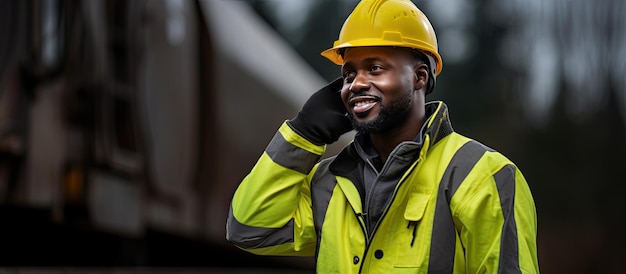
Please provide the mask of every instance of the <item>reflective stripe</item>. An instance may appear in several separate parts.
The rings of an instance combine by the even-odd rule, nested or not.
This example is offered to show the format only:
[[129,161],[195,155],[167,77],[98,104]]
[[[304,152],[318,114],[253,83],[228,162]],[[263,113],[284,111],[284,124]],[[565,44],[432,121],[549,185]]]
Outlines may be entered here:
[[290,143],[284,138],[280,132],[277,132],[272,139],[266,148],[265,152],[272,160],[274,162],[286,168],[306,174],[310,172],[319,159],[320,155],[315,154],[294,145]]
[[469,173],[486,151],[490,149],[475,141],[471,141],[466,143],[455,153],[445,171],[439,186],[436,204],[431,245],[429,264],[429,273],[453,273],[455,250],[456,234],[449,205],[451,198]]
[[[312,181],[315,185],[311,185],[311,197],[314,216],[313,220],[316,230],[317,236],[317,248],[315,256],[317,259],[321,240],[322,232],[322,227],[334,189],[336,186],[337,182],[334,175],[329,172],[322,172],[314,174]],[[326,170],[331,161],[327,160],[321,162],[317,170]]]
[[239,222],[234,218],[231,206],[227,220],[227,240],[236,245],[242,248],[249,249],[268,247],[293,242],[294,221],[292,218],[288,223],[288,224],[281,228],[265,228],[249,226]]
[[494,175],[499,195],[504,218],[504,222],[502,230],[500,252],[500,259],[498,273],[521,273],[519,264],[517,228],[514,216],[515,178],[516,168],[512,165],[507,165]]

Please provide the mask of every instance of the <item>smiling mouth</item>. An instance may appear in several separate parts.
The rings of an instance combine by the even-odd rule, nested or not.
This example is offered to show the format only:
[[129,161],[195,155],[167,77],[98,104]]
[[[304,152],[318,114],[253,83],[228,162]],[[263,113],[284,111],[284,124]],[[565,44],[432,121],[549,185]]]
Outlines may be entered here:
[[356,96],[358,97],[354,97],[349,100],[349,104],[351,105],[353,113],[359,116],[365,114],[373,108],[380,101],[379,98],[372,96]]

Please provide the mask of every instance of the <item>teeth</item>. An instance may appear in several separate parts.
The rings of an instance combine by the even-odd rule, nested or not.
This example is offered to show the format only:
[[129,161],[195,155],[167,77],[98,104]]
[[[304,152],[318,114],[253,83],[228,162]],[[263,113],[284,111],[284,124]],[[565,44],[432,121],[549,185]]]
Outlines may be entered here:
[[374,103],[374,100],[370,100],[366,101],[360,101],[355,103],[355,106],[360,107],[358,106],[362,106],[368,104]]

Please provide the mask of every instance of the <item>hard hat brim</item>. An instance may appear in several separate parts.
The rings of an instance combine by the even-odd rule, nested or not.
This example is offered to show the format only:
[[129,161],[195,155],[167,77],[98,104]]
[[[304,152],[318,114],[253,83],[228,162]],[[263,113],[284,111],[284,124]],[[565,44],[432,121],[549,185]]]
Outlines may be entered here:
[[409,43],[379,39],[362,39],[337,45],[338,40],[334,43],[337,44],[331,48],[325,50],[320,53],[321,55],[337,65],[343,65],[344,60],[339,51],[343,49],[358,47],[377,47],[375,46],[401,47],[410,48],[422,51],[426,54],[433,56],[436,60],[436,75],[439,75],[442,69],[442,57],[436,52],[438,51],[425,44],[421,47],[416,47],[416,40]]

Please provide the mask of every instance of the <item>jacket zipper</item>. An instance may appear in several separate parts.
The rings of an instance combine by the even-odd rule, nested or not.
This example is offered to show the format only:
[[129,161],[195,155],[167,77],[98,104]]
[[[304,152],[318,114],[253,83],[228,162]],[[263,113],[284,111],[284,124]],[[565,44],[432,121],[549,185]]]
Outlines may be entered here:
[[[415,162],[412,167],[411,167],[403,174],[403,178],[399,181],[395,188],[392,196],[388,203],[385,206],[383,213],[377,221],[373,229],[372,230],[371,238],[373,238],[378,228],[380,223],[384,218],[388,212],[388,211],[390,207],[393,203],[397,195],[398,191],[402,185],[406,180],[408,174],[409,174],[414,170],[415,170],[420,161],[419,157]],[[369,193],[366,202],[366,206],[369,206]],[[369,239],[367,242],[369,243]]]
[[363,212],[365,213],[356,213],[357,219],[359,220],[361,227],[363,233],[365,237],[365,247],[364,252],[362,255],[358,273],[362,273],[363,265],[364,264],[366,255],[368,251],[370,245],[370,241],[366,226],[366,222],[365,218],[367,214],[367,213]]
[[[388,212],[390,206],[394,201],[398,191],[401,186],[406,180],[407,174],[409,174],[414,170],[415,170],[420,161],[420,158],[418,158],[411,168],[408,169],[404,174],[402,179],[398,183],[389,202],[386,206],[380,218],[376,223],[372,231],[371,236],[368,234],[364,216],[367,216],[367,213],[357,213],[357,216],[361,218],[362,222],[361,226],[364,231],[366,240],[366,244],[363,256],[362,257],[361,264],[359,269],[359,273],[362,273],[363,267],[368,251],[370,247],[371,240],[375,235],[378,228],[379,224],[384,218]],[[410,244],[412,246],[414,241],[416,232],[417,222],[415,222],[413,234],[413,238]],[[370,204],[368,198],[366,201],[366,205]],[[409,222],[409,226],[412,224]],[[369,198],[369,193],[367,197]]]

